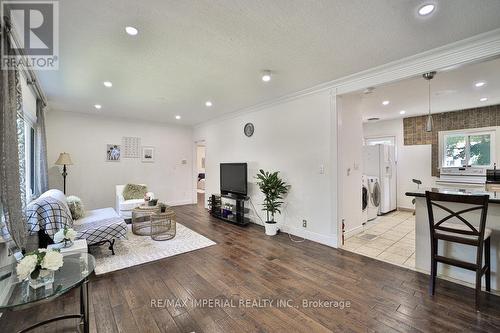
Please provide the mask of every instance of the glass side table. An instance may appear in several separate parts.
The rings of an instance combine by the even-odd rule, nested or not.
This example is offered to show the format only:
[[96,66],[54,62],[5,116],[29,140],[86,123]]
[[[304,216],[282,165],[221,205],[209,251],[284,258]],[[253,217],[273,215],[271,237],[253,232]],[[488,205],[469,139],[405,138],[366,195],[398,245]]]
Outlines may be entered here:
[[19,280],[16,273],[17,262],[0,268],[0,278],[4,286],[7,295],[4,299],[0,299],[0,311],[5,310],[12,311],[26,308],[55,299],[73,289],[79,287],[80,289],[80,313],[63,315],[42,321],[21,330],[18,332],[26,332],[43,325],[62,320],[75,318],[80,319],[78,326],[85,333],[89,333],[89,305],[88,278],[95,268],[95,259],[91,254],[85,253],[81,253],[64,256],[63,265],[60,269],[54,272],[54,281],[51,288],[42,287],[38,289],[34,290],[30,288],[28,279],[23,280]]
[[167,208],[165,212],[161,212],[157,213],[151,215],[151,238],[156,241],[162,241],[171,239],[175,237],[176,233],[176,216],[175,212],[171,209]]
[[160,213],[161,210],[159,206],[143,206],[145,205],[137,207],[132,210],[132,222],[131,220],[133,234],[144,236],[151,236],[151,217],[152,215]]

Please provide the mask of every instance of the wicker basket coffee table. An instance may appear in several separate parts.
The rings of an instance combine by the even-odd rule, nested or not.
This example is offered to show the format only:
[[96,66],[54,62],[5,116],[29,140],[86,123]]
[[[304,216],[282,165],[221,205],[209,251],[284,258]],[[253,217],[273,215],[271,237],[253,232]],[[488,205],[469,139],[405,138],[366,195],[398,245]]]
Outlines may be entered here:
[[171,209],[167,208],[165,212],[159,212],[151,215],[151,238],[156,241],[162,241],[171,239],[175,237],[176,233],[176,216],[175,212]]
[[132,232],[137,235],[144,236],[151,236],[151,224],[152,216],[156,214],[160,213],[161,210],[159,206],[148,206],[142,205],[132,210]]

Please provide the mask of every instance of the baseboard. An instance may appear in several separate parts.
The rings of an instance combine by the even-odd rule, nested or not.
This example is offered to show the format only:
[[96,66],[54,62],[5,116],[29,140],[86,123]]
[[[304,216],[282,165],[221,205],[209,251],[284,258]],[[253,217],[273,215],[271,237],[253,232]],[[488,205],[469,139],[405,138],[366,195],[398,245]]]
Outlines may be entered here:
[[337,235],[325,235],[309,231],[302,228],[292,227],[284,225],[280,225],[280,230],[295,236],[304,238],[308,240],[313,241],[325,245],[336,248],[338,247],[337,239]]
[[364,229],[365,225],[361,225],[357,227],[348,231],[344,232],[344,238],[346,238],[346,239],[352,236],[362,232]]
[[180,201],[175,201],[167,202],[166,204],[169,206],[176,206],[185,205],[194,204],[193,200],[182,200]]

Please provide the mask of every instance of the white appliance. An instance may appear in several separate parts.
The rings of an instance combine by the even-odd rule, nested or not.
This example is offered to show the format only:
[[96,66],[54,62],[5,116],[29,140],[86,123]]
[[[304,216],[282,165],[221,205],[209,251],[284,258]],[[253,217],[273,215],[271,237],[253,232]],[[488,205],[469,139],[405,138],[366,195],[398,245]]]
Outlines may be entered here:
[[380,210],[379,214],[385,214],[397,209],[397,187],[396,170],[395,147],[394,145],[377,144],[376,145],[363,146],[363,173],[370,177],[370,176],[378,178],[380,189]]
[[370,221],[374,219],[379,215],[380,211],[380,202],[381,194],[380,190],[379,177],[367,176],[368,186],[368,191],[369,195],[367,211],[367,220]]
[[365,224],[368,220],[368,211],[369,197],[368,180],[366,176],[367,175],[362,175],[361,189],[362,193],[362,224]]

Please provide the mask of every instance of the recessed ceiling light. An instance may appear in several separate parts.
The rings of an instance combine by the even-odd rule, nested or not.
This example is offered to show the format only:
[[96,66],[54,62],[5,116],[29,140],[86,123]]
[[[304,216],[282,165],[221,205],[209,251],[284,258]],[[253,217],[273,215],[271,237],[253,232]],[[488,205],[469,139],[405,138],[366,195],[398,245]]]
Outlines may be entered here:
[[386,100],[381,103],[385,106],[389,104],[391,102],[387,100]]
[[475,83],[475,87],[483,87],[486,83],[484,81],[480,81]]
[[112,87],[113,83],[112,85],[112,82],[108,81],[105,81],[103,82],[104,86],[110,88],[108,87]]
[[401,110],[399,113],[402,115],[406,114],[406,111],[405,110]]
[[205,107],[210,107],[214,104],[210,101],[206,101],[205,105],[207,106]]
[[265,82],[269,82],[271,79],[271,71],[267,70],[263,72],[262,77],[262,81]]
[[426,16],[430,14],[435,10],[436,6],[433,4],[426,4],[422,6],[418,9],[418,14],[421,16]]
[[98,104],[95,104],[94,107],[99,110],[100,109],[102,108],[102,105]]
[[176,119],[178,120],[182,118],[181,117],[180,115],[176,115],[175,118]]
[[126,33],[132,36],[134,36],[138,34],[138,30],[135,28],[131,26],[127,26],[125,29]]
[[479,99],[481,100],[479,101],[484,102],[488,100],[488,98],[486,97],[484,97]]

